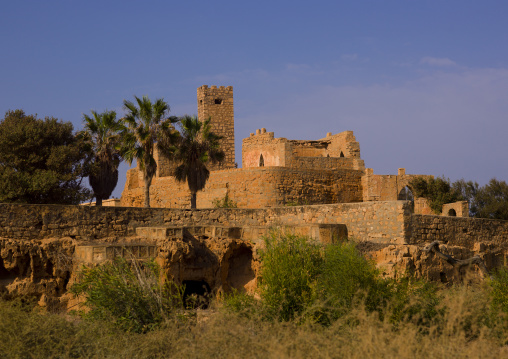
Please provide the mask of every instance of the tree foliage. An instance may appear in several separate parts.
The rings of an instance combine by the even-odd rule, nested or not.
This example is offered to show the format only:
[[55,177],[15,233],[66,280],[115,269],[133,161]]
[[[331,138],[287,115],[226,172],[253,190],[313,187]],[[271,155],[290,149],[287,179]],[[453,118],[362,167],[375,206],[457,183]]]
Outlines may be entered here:
[[469,205],[469,213],[470,217],[508,220],[508,184],[504,181],[500,181],[493,178],[484,186],[480,186],[477,182],[461,180],[456,181],[450,184],[449,180],[439,176],[437,179],[429,178],[417,177],[410,182],[410,186],[416,197],[423,197],[428,199],[431,207],[435,213],[440,214],[443,204],[450,203],[462,200],[468,201]]
[[139,98],[135,96],[136,103],[130,101],[124,100],[124,107],[128,114],[121,119],[126,129],[122,135],[122,156],[130,165],[135,159],[143,174],[145,193],[145,199],[144,203],[145,207],[150,207],[150,203],[149,190],[153,177],[156,173],[157,166],[154,156],[154,146],[170,143],[174,131],[172,123],[176,122],[176,118],[172,117],[166,117],[170,110],[169,105],[161,98],[153,102],[146,96]]
[[410,181],[409,186],[416,197],[422,197],[429,200],[429,204],[434,213],[439,214],[441,213],[443,204],[456,202],[457,201],[463,200],[461,193],[454,188],[450,183],[449,179],[442,177],[432,178],[434,177],[416,177]]
[[456,190],[461,192],[464,198],[469,201],[470,209],[470,215],[479,218],[484,218],[508,220],[508,184],[504,181],[500,181],[494,178],[493,178],[484,186],[480,187],[476,182],[461,180],[454,183],[453,186]]
[[116,186],[118,181],[118,167],[121,161],[120,150],[121,137],[120,133],[124,128],[120,121],[116,121],[116,113],[113,111],[107,111],[100,113],[91,110],[92,116],[84,115],[84,130],[79,133],[79,135],[89,147],[89,152],[88,161],[90,165],[89,178],[89,182],[93,190],[96,201],[96,205],[101,206],[103,199],[108,199]]
[[73,133],[73,125],[68,122],[62,122],[54,118],[37,119],[36,115],[25,115],[23,110],[7,111],[4,119],[0,123],[0,202],[28,203],[43,204],[49,203],[64,204],[78,204],[90,197],[90,191],[81,185],[82,180],[87,174],[84,164],[84,160],[87,154],[85,145]]
[[222,162],[224,158],[224,153],[220,148],[219,141],[221,137],[211,132],[210,118],[202,123],[196,116],[185,116],[180,119],[180,125],[181,129],[178,141],[168,153],[169,157],[174,159],[178,164],[175,170],[175,176],[178,181],[183,182],[187,182],[191,195],[191,208],[196,208],[196,193],[204,188],[209,177],[210,172],[207,167],[207,163],[215,163]]

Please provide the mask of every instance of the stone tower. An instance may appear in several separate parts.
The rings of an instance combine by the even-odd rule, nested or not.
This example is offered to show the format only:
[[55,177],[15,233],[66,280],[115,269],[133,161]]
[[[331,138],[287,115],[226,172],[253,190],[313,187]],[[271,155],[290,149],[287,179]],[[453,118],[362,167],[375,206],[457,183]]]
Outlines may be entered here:
[[233,87],[215,86],[208,87],[206,84],[197,89],[198,111],[198,117],[201,122],[211,117],[211,126],[214,133],[223,137],[221,141],[221,147],[225,154],[225,158],[222,164],[209,167],[212,170],[235,168],[235,152],[234,127]]

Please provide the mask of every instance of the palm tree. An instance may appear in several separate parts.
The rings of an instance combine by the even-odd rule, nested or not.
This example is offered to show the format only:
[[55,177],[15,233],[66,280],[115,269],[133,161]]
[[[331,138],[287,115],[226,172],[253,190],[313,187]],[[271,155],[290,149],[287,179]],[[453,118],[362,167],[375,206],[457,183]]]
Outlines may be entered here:
[[84,123],[84,130],[77,135],[88,145],[89,154],[88,158],[89,170],[89,182],[93,190],[97,206],[102,206],[102,199],[108,199],[116,186],[118,181],[118,167],[121,161],[120,153],[118,148],[120,141],[120,132],[123,128],[122,124],[116,120],[116,111],[106,111],[100,114],[92,110],[91,117],[85,114],[83,115]]
[[177,121],[175,117],[165,118],[170,110],[169,105],[161,98],[152,103],[148,96],[143,96],[141,99],[135,96],[136,104],[130,101],[124,100],[124,109],[127,110],[127,115],[121,119],[126,126],[126,129],[123,134],[122,154],[125,160],[130,164],[135,159],[143,173],[145,197],[144,206],[150,208],[150,194],[149,189],[151,185],[152,179],[156,172],[157,166],[156,162],[153,156],[154,150],[154,146],[160,142],[158,146],[172,141],[161,141],[174,136],[175,131],[172,124]]
[[193,117],[186,115],[180,119],[180,123],[181,131],[177,146],[173,148],[173,152],[169,155],[179,164],[175,170],[175,177],[180,182],[187,182],[191,195],[191,208],[196,209],[196,193],[204,188],[209,176],[210,172],[206,166],[209,162],[213,163],[222,162],[224,158],[224,153],[219,147],[219,141],[221,137],[211,132],[210,119],[200,123],[197,117]]

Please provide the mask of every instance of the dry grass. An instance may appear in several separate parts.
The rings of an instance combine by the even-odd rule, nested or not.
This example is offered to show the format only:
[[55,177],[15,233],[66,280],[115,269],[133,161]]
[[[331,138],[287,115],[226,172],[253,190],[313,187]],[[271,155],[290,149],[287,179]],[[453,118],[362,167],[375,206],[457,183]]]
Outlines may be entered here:
[[265,321],[253,311],[247,316],[229,311],[217,303],[214,308],[194,316],[187,321],[169,322],[164,328],[145,334],[127,333],[103,323],[67,319],[62,315],[43,314],[4,302],[0,302],[0,357],[5,358],[237,358],[448,358],[497,358],[508,357],[508,319],[497,313],[490,312],[487,289],[481,286],[471,287],[465,286],[443,290],[444,314],[430,326],[417,325],[417,320],[403,321],[396,326],[386,320],[380,320],[376,313],[367,313],[360,305],[328,327],[307,323]]

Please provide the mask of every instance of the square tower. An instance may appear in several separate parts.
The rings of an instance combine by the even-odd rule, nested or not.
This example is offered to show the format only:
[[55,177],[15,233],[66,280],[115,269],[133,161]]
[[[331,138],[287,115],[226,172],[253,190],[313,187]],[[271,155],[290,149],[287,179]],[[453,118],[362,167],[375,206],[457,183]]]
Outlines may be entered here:
[[233,86],[223,87],[211,86],[203,85],[197,89],[198,111],[198,117],[201,122],[211,117],[211,128],[214,133],[223,137],[220,141],[221,147],[225,154],[225,158],[222,164],[209,167],[212,170],[235,168],[235,152],[234,127]]

